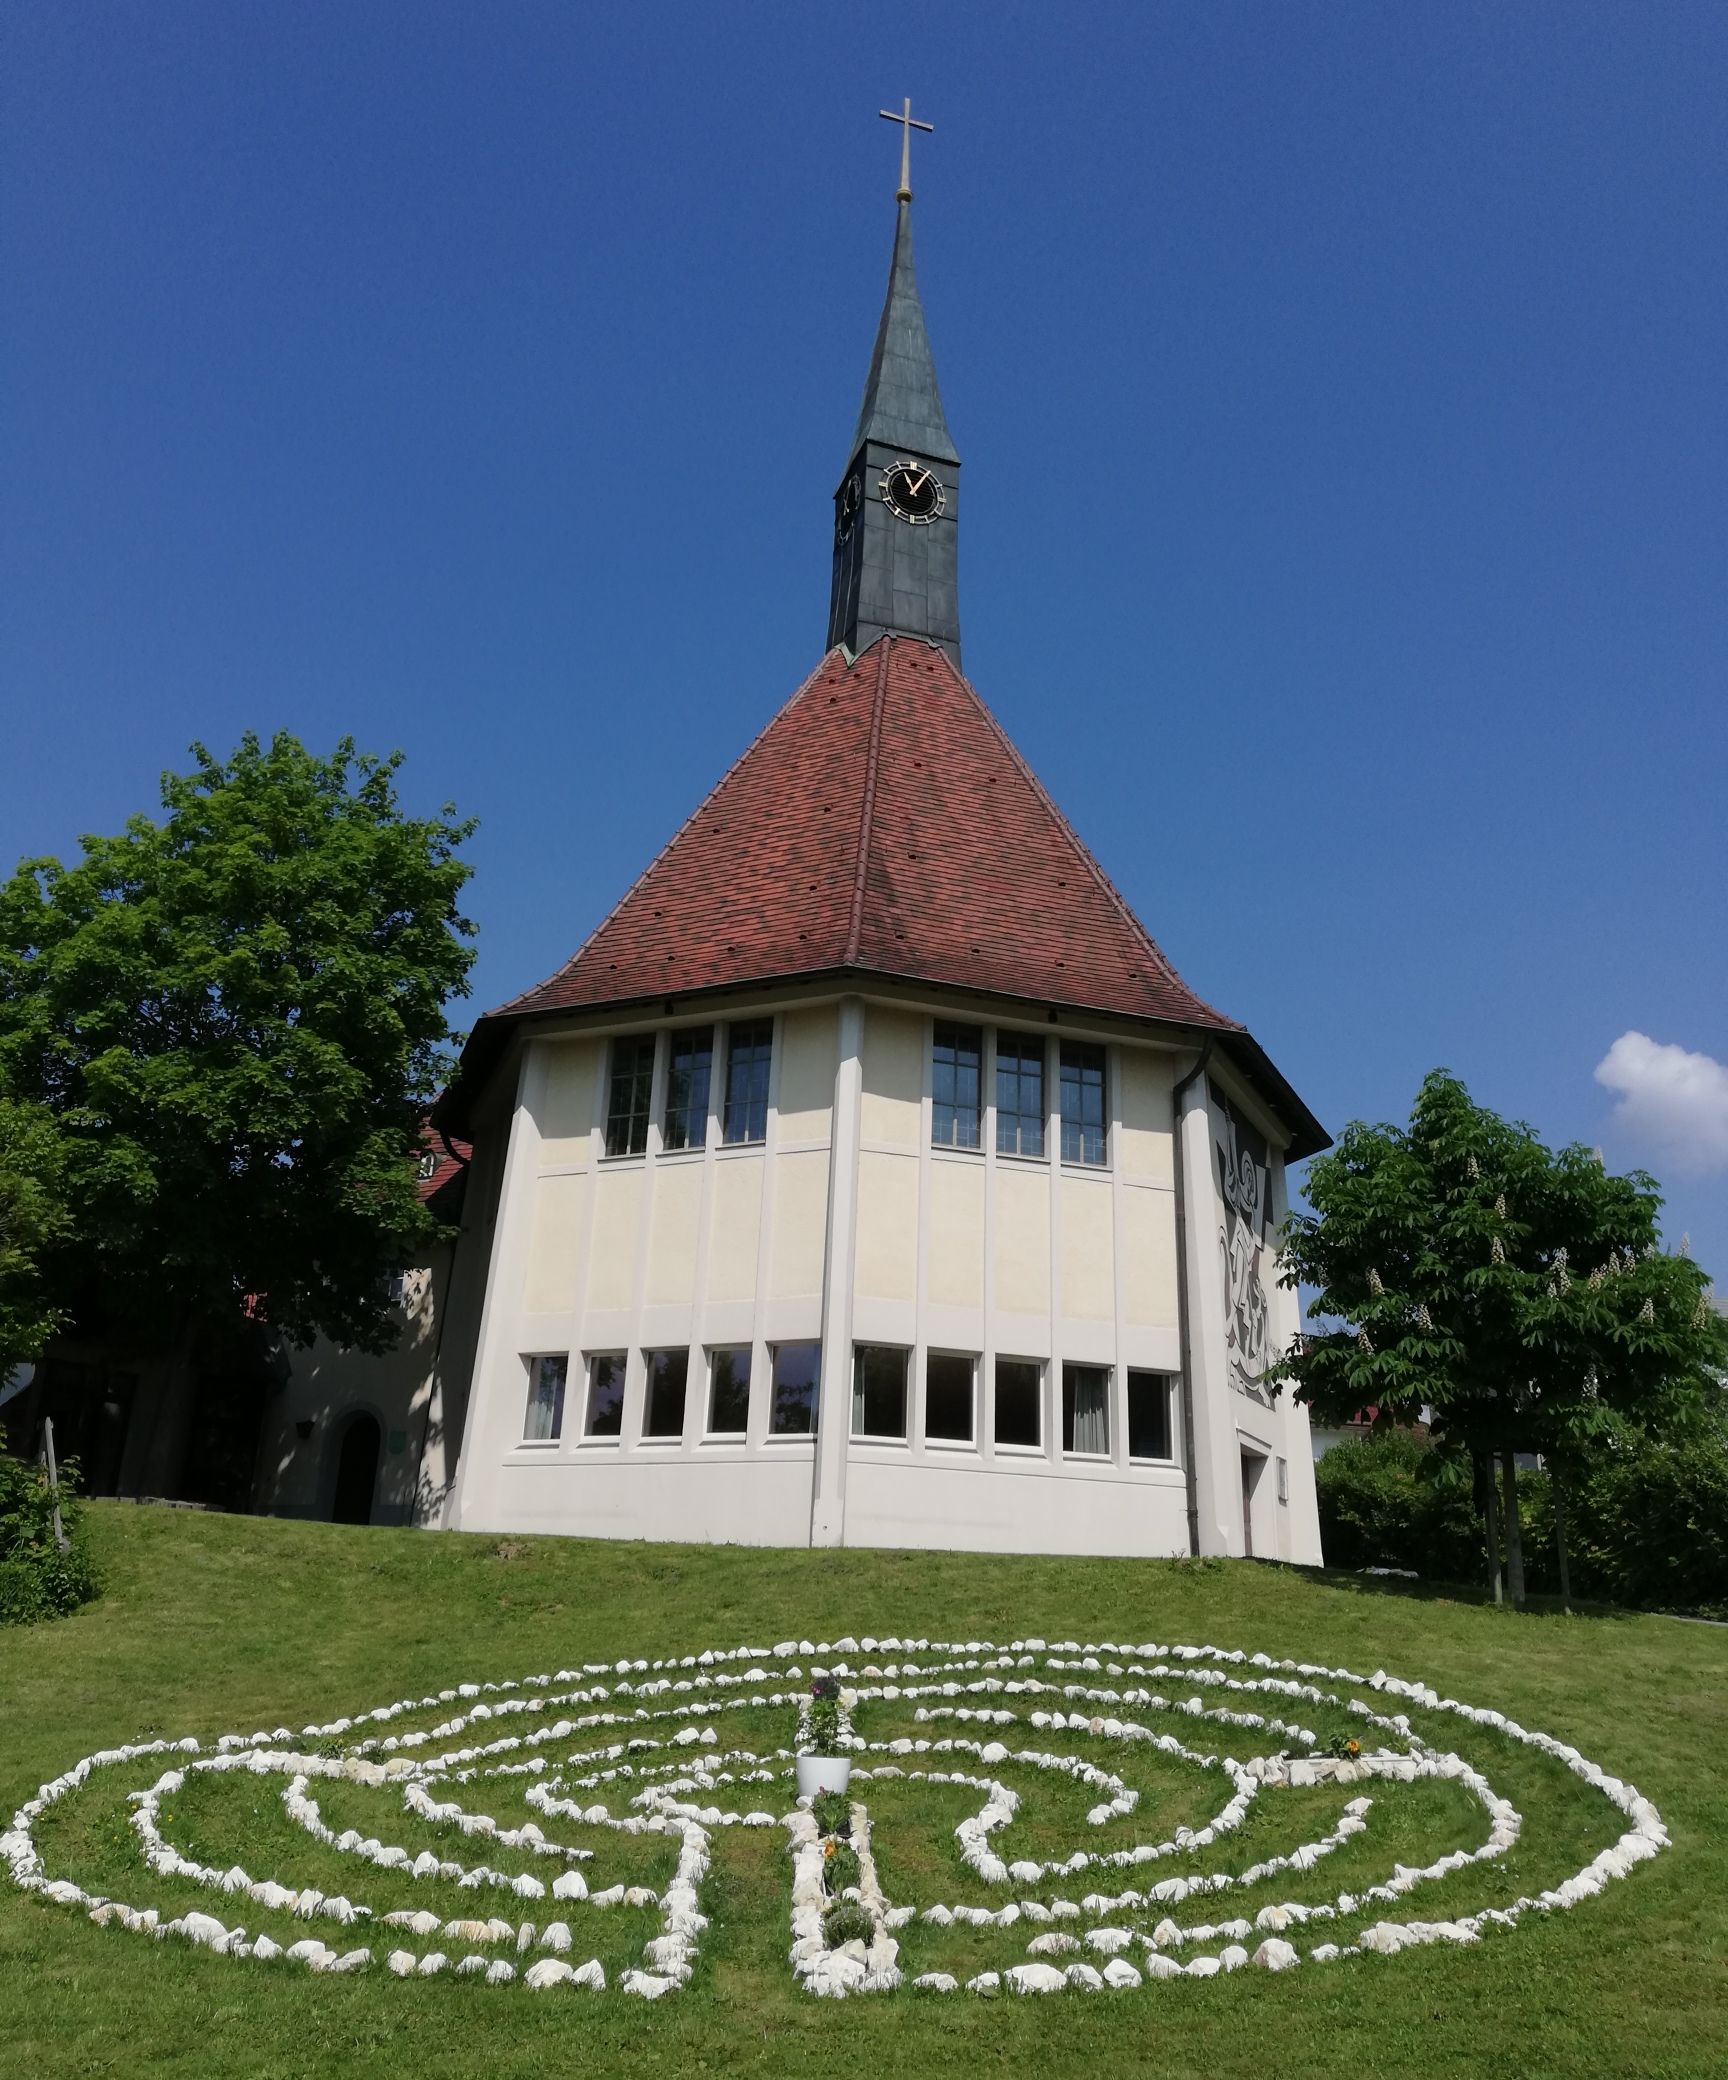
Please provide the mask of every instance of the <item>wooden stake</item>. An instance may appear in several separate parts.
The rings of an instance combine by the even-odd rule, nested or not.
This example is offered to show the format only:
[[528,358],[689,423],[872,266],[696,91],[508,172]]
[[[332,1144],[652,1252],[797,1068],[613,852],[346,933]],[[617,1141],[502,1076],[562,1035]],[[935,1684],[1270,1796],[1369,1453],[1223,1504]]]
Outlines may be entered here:
[[53,1533],[57,1549],[62,1552],[69,1550],[70,1542],[63,1527],[58,1491],[58,1479],[51,1418],[45,1417],[43,1429],[44,1457],[52,1500],[52,1519]]

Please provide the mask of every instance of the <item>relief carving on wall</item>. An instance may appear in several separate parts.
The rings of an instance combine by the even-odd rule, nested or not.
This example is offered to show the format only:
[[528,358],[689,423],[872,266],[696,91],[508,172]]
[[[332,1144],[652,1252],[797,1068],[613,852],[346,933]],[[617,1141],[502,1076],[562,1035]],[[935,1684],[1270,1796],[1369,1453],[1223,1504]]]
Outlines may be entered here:
[[1214,1141],[1224,1213],[1219,1232],[1226,1286],[1226,1340],[1228,1375],[1233,1388],[1265,1406],[1272,1407],[1276,1392],[1264,1377],[1270,1362],[1270,1307],[1262,1270],[1267,1231],[1270,1177],[1268,1147],[1214,1089]]

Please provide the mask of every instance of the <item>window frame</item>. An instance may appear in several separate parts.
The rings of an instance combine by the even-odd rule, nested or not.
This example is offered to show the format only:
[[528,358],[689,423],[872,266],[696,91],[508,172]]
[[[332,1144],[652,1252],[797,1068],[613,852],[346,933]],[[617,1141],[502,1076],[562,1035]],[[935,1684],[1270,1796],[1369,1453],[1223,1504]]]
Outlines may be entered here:
[[[1109,1048],[1105,1043],[1076,1040],[1059,1041],[1057,1052],[1056,1108],[1059,1120],[1059,1157],[1064,1166],[1089,1170],[1108,1170],[1111,1166],[1111,1073]],[[1084,1138],[1090,1123],[1069,1113],[1066,1106],[1065,1079],[1066,1059],[1070,1054],[1096,1056],[1099,1073],[1099,1120],[1097,1124],[1099,1154],[1095,1160],[1084,1153]],[[1080,1139],[1080,1153],[1069,1153],[1069,1132],[1072,1125]]]
[[[562,1427],[567,1399],[570,1356],[568,1352],[534,1352],[523,1354],[528,1373],[522,1435],[517,1442],[521,1447],[532,1450],[556,1449],[563,1441]],[[537,1394],[542,1368],[553,1363],[559,1364],[564,1368],[558,1379],[551,1411],[551,1426],[542,1436],[531,1435],[528,1427],[537,1404]]]
[[[605,1111],[601,1122],[603,1159],[610,1161],[639,1160],[645,1157],[653,1119],[654,1080],[658,1056],[658,1033],[615,1034],[608,1046]],[[633,1077],[641,1078],[640,1051],[646,1048],[647,1062],[640,1115],[634,1105],[623,1115],[617,1110],[616,1097],[620,1079],[619,1051],[627,1046],[638,1050],[638,1067],[628,1073]],[[638,1116],[640,1120],[640,1146],[613,1147],[615,1124],[622,1119],[629,1123],[628,1141],[635,1142]]]
[[[768,1116],[773,1102],[773,1074],[776,1020],[771,1016],[731,1021],[725,1027],[725,1056],[720,1109],[720,1141],[723,1148],[762,1147],[766,1142]],[[762,1131],[758,1134],[733,1132],[733,1070],[738,1047],[738,1035],[760,1028],[767,1036],[761,1057],[762,1081],[760,1098],[748,1097],[741,1104],[746,1128],[752,1123],[750,1116],[759,1102],[762,1116]]]
[[[980,1409],[979,1385],[981,1353],[943,1348],[927,1348],[924,1354],[924,1369],[921,1434],[925,1445],[934,1450],[956,1452],[976,1452],[979,1447]],[[930,1368],[932,1361],[951,1361],[966,1364],[969,1375],[968,1394],[969,1432],[964,1438],[933,1433],[930,1428]]]
[[[629,1362],[628,1351],[614,1350],[584,1351],[584,1387],[581,1428],[578,1441],[585,1446],[617,1448],[622,1440],[623,1417],[627,1398]],[[623,1369],[619,1383],[617,1427],[605,1430],[595,1430],[593,1423],[596,1364],[616,1360]]]
[[[713,1109],[714,1083],[715,1026],[711,1024],[683,1026],[668,1029],[666,1079],[660,1110],[661,1153],[665,1155],[701,1154],[707,1147],[709,1122]],[[680,1043],[691,1044],[706,1035],[707,1064],[703,1079],[700,1111],[689,1102],[677,1108],[684,1139],[672,1139],[675,1108],[673,1096]]]
[[[1012,1161],[1049,1162],[1050,1149],[1050,1113],[1049,1044],[1046,1035],[1013,1028],[995,1029],[992,1052],[992,1106],[995,1116],[994,1154],[999,1158],[1005,1157]],[[1018,1107],[1006,1116],[1001,1101],[1004,1041],[1011,1047],[1017,1064],[1014,1073],[1017,1085],[1023,1073],[1027,1056],[1036,1052],[1041,1105],[1037,1118],[1038,1149],[1032,1152],[1019,1145],[1009,1149],[1003,1146],[1002,1127],[1005,1116],[1015,1121],[1016,1141],[1022,1139],[1023,1125],[1030,1116]]]
[[[663,1449],[681,1443],[687,1426],[689,1410],[689,1346],[658,1346],[642,1350],[644,1385],[639,1443],[654,1449]],[[655,1412],[655,1360],[674,1359],[680,1356],[684,1358],[684,1374],[679,1400],[679,1423],[676,1431],[650,1428]]]
[[[707,1386],[703,1417],[704,1425],[702,1435],[705,1442],[740,1443],[748,1440],[755,1385],[754,1344],[723,1343],[705,1347]],[[736,1356],[741,1353],[745,1359],[746,1373],[744,1384],[744,1423],[737,1430],[719,1430],[714,1427],[715,1392],[715,1364],[717,1359]]]
[[[993,1357],[991,1411],[991,1448],[993,1452],[1030,1458],[1047,1458],[1046,1390],[1050,1361],[1041,1358],[998,1352]],[[999,1437],[1001,1369],[1004,1364],[1030,1367],[1033,1373],[1032,1404],[1036,1420],[1037,1440],[1033,1443],[1005,1441]]]
[[[819,1430],[822,1371],[822,1345],[820,1339],[791,1338],[769,1344],[769,1403],[767,1413],[768,1426],[764,1434],[764,1443],[774,1445],[814,1442]],[[774,1427],[779,1403],[780,1382],[778,1376],[781,1352],[806,1349],[814,1352],[814,1376],[810,1384],[809,1423],[807,1429],[783,1430]]]
[[[1148,1367],[1127,1367],[1124,1374],[1125,1414],[1129,1464],[1143,1466],[1175,1466],[1180,1464],[1177,1434],[1175,1375]],[[1164,1431],[1168,1450],[1162,1456],[1137,1453],[1133,1450],[1134,1430],[1133,1407],[1136,1382],[1155,1381],[1161,1384],[1164,1400]]]
[[[1113,1409],[1116,1366],[1109,1364],[1095,1364],[1082,1361],[1064,1361],[1062,1366],[1060,1423],[1061,1453],[1062,1459],[1090,1463],[1111,1463],[1114,1456]],[[1078,1386],[1079,1381],[1071,1375],[1096,1374],[1102,1376],[1105,1441],[1101,1450],[1077,1448],[1069,1442],[1076,1426],[1077,1408],[1071,1407],[1070,1388]]]
[[[930,1141],[933,1149],[972,1154],[983,1153],[987,1107],[986,1028],[948,1019],[932,1019],[930,1047],[931,1109]],[[960,1130],[968,1115],[958,1096],[961,1078],[968,1072],[961,1055],[969,1048],[975,1057],[969,1069],[975,1083],[970,1111],[972,1139],[956,1138],[955,1131],[943,1139],[937,1132],[938,1111],[949,1113],[951,1129]],[[938,1079],[946,1072],[950,1076],[953,1095],[946,1099],[939,1094]],[[941,1058],[945,1047],[951,1058],[946,1064]]]
[[[848,1435],[852,1442],[905,1446],[911,1441],[910,1419],[912,1412],[911,1350],[908,1346],[855,1340],[853,1345],[851,1426]],[[896,1432],[859,1428],[861,1406],[868,1410],[867,1390],[862,1383],[862,1369],[867,1358],[896,1357],[900,1364],[900,1430]]]

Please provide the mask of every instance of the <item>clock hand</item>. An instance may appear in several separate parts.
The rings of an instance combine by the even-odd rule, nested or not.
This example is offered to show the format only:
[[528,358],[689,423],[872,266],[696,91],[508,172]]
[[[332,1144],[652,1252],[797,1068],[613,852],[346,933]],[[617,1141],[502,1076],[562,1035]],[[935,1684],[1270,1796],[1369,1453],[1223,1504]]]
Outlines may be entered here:
[[929,477],[929,471],[925,470],[914,479],[912,473],[909,469],[906,473],[906,479],[908,494],[914,497],[918,496]]

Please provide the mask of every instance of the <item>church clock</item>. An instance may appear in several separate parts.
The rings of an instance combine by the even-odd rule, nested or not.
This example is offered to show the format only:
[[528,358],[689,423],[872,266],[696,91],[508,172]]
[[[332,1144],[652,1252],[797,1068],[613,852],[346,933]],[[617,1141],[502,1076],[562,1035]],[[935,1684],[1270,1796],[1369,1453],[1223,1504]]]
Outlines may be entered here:
[[884,502],[897,517],[912,524],[927,524],[937,519],[944,510],[946,495],[943,484],[930,467],[901,459],[890,465],[880,479],[880,490]]

